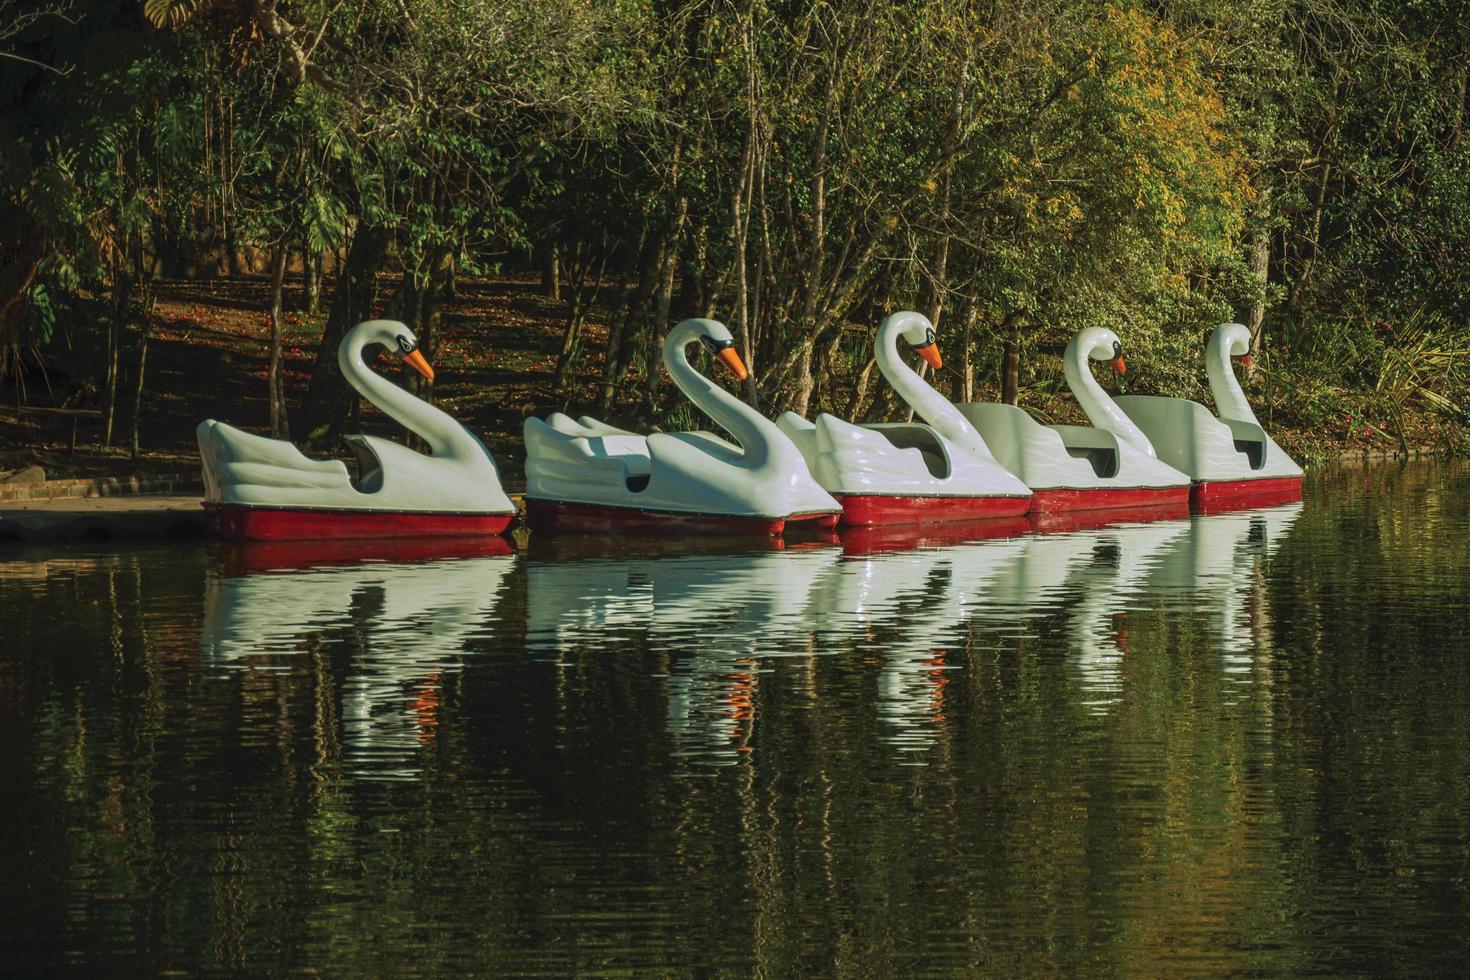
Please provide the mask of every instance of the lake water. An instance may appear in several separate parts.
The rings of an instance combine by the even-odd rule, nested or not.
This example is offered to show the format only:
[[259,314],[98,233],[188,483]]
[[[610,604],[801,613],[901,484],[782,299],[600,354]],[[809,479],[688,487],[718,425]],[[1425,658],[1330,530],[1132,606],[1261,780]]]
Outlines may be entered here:
[[468,547],[452,560],[364,561],[350,552],[175,546],[0,553],[0,973],[103,971],[594,974],[1073,974],[1077,973],[1436,974],[1463,972],[1470,953],[1470,467],[1418,464],[1315,473],[1303,503],[1206,517],[947,543],[888,535],[765,551],[726,545],[711,555],[666,554],[632,542],[535,542],[518,551]]

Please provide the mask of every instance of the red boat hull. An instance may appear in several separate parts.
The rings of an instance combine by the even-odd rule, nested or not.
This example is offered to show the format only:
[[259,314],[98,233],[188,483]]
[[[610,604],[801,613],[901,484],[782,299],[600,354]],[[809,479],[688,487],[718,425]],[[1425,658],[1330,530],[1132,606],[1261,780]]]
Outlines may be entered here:
[[1191,501],[1196,509],[1206,513],[1215,511],[1292,502],[1301,499],[1303,477],[1287,477],[1249,480],[1209,482],[1196,483],[1192,488]]
[[789,515],[781,518],[676,512],[536,499],[527,497],[525,503],[527,520],[532,529],[600,533],[616,532],[654,535],[699,533],[773,537],[780,535],[794,524],[816,529],[835,527],[838,513],[808,513]]
[[1120,508],[1132,509],[1171,506],[1188,503],[1192,491],[1189,485],[1175,487],[1151,488],[1099,488],[1077,489],[1065,488],[1034,490],[1031,513],[1050,513],[1086,510],[1100,510]]
[[449,537],[491,537],[501,535],[515,519],[515,514],[471,514],[253,507],[229,504],[205,504],[210,530],[216,536],[230,540],[269,541]]
[[846,526],[874,526],[981,520],[1023,516],[1029,509],[1032,501],[1027,497],[902,496],[845,494],[833,494],[843,507],[842,524]]

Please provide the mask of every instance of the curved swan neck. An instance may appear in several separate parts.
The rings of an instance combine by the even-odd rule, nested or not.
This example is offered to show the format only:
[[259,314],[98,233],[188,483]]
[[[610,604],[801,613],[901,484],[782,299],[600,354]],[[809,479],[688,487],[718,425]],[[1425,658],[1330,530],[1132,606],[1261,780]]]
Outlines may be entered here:
[[676,386],[698,407],[729,433],[744,450],[747,464],[760,467],[772,455],[774,446],[787,439],[777,427],[749,406],[693,368],[686,357],[685,348],[705,334],[702,326],[713,321],[687,320],[675,326],[666,339],[662,351],[664,364]]
[[455,449],[467,450],[473,437],[457,422],[447,414],[372,371],[365,362],[364,352],[368,344],[378,342],[370,338],[370,332],[353,328],[339,348],[339,367],[347,381],[365,398],[401,425],[425,440],[434,456],[450,456]]
[[1089,330],[1084,330],[1073,338],[1064,352],[1064,371],[1069,387],[1091,422],[1097,427],[1111,432],[1152,456],[1156,455],[1154,448],[1142,431],[1127,417],[1095,379],[1088,365],[1089,357],[1095,341]]
[[[1228,324],[1218,327],[1212,335],[1207,350],[1206,361],[1208,380],[1215,403],[1220,418],[1259,424],[1242,390],[1231,362],[1231,346],[1237,332],[1245,332],[1248,351],[1249,335],[1247,329],[1240,325]],[[1238,326],[1238,331],[1230,329]]]
[[898,343],[904,332],[917,323],[929,326],[928,319],[917,313],[899,313],[888,317],[879,328],[875,341],[874,356],[880,371],[889,383],[912,408],[945,439],[973,453],[989,459],[992,453],[979,434],[950,401],[938,392],[907,364],[899,352]]

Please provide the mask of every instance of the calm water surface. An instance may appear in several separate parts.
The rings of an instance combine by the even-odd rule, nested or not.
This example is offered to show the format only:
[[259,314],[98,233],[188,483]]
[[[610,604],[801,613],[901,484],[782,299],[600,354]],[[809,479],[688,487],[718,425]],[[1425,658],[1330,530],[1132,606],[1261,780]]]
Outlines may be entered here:
[[633,543],[535,542],[519,552],[472,549],[453,559],[389,562],[309,549],[217,549],[197,544],[86,551],[0,550],[0,971],[33,974],[76,968],[217,973],[314,969],[338,973],[831,973],[853,975],[1121,972],[1422,975],[1460,972],[1470,956],[1470,468],[1426,465],[1335,470],[1315,478],[1303,504],[1216,516],[967,541],[850,536],[841,544],[677,555]]

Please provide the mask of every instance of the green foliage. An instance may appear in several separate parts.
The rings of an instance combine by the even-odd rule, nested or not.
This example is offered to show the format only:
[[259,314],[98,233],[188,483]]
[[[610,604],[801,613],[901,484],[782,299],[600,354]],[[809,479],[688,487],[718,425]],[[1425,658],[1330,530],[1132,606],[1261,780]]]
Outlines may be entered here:
[[[1130,350],[1130,389],[1202,397],[1201,341],[1218,321],[1256,318],[1282,394],[1304,420],[1328,413],[1329,392],[1373,392],[1387,412],[1426,411],[1462,418],[1470,315],[1470,142],[1466,141],[1469,30],[1454,3],[1187,0],[1167,5],[1026,0],[988,9],[952,0],[883,4],[760,0],[744,5],[576,0],[366,0],[362,3],[142,0],[132,7],[82,0],[69,20],[27,26],[13,42],[30,62],[0,59],[0,173],[7,185],[7,242],[38,233],[46,240],[31,313],[108,296],[132,253],[157,272],[188,269],[194,256],[287,246],[319,253],[341,248],[363,225],[387,235],[402,306],[428,319],[454,271],[487,271],[553,245],[624,281],[610,372],[627,372],[667,326],[663,314],[710,313],[737,327],[769,404],[845,408],[864,358],[848,325],[906,305],[937,313],[947,347],[956,321],[971,322],[981,380],[992,377],[996,340],[1019,340],[1026,355],[1022,383],[1044,392],[1052,374],[1039,351],[1089,323],[1118,327]],[[678,272],[678,299],[657,299]]]
[[189,22],[206,4],[207,0],[143,0],[142,4],[145,15],[152,24],[159,27],[177,27]]

